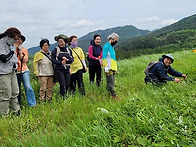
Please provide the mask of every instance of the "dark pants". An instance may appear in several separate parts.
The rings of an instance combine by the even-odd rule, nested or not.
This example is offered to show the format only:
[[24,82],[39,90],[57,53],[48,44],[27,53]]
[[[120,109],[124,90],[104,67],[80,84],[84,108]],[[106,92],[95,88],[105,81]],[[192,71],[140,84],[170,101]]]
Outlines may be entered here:
[[81,70],[77,71],[76,73],[72,74],[71,75],[70,88],[72,93],[75,93],[76,89],[76,83],[77,81],[79,91],[84,97],[85,93],[85,92],[83,80],[83,71]]
[[160,85],[168,83],[167,82],[167,80],[165,79],[158,78],[158,76],[156,76],[153,74],[150,74],[146,75],[146,76],[144,80],[146,84],[148,83],[152,83],[154,85]]
[[101,65],[89,65],[89,76],[90,82],[94,82],[95,76],[96,73],[96,83],[99,87],[100,86],[101,78]]
[[70,86],[70,74],[69,69],[64,69],[66,70],[56,70],[55,73],[57,76],[60,86],[60,92],[61,96],[65,97],[65,93],[66,94],[68,89]]

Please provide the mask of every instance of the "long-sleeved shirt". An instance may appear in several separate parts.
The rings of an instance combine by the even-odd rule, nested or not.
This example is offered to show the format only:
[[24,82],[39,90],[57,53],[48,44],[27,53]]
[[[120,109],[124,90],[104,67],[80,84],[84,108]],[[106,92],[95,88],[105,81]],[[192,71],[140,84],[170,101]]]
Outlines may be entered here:
[[[41,50],[35,54],[34,57],[33,64],[34,68],[34,72],[36,76],[50,76],[54,75],[54,71],[51,60],[50,60],[41,52],[45,52],[42,50]],[[51,53],[49,50],[48,54],[49,52],[48,56],[51,57]]]
[[8,36],[4,37],[1,39],[0,40],[0,74],[7,74],[11,72],[15,69],[17,68],[17,63],[18,59],[17,59],[16,55],[12,49],[11,51],[11,45],[10,47],[7,43],[7,37]]
[[[70,64],[74,61],[74,58],[73,58],[71,49],[70,49],[65,46],[66,47],[61,47],[57,46],[52,52],[52,61],[55,65],[55,69],[58,69],[63,70],[68,69],[70,68]],[[66,65],[62,65],[63,57],[65,57],[69,60],[67,62],[66,60]]]
[[[79,70],[83,69],[83,68],[82,64],[83,62],[84,67],[85,65],[86,67],[85,58],[83,51],[80,47],[76,47],[78,48],[71,48],[73,57],[74,58],[74,62],[71,64],[71,68],[69,69],[71,69],[71,73],[75,73]],[[77,52],[77,56],[76,54]],[[78,57],[79,55],[79,59]],[[82,61],[82,63],[80,62]]]
[[28,67],[26,63],[28,62],[28,50],[25,48],[23,46],[20,52],[18,48],[15,52],[15,53],[17,56],[18,60],[17,64],[18,64],[17,72],[21,72],[21,63],[20,54],[21,52],[24,56],[22,62],[22,71],[24,71],[28,70]]
[[111,45],[108,41],[104,46],[103,48],[102,61],[103,67],[106,67],[107,66],[109,70],[117,71],[116,55],[115,52],[113,45],[112,47]]
[[90,43],[91,45],[88,50],[89,58],[89,65],[100,65],[101,64],[99,60],[97,60],[97,58],[101,58],[102,54],[102,47],[100,45],[96,45],[93,39],[92,41],[91,39]]

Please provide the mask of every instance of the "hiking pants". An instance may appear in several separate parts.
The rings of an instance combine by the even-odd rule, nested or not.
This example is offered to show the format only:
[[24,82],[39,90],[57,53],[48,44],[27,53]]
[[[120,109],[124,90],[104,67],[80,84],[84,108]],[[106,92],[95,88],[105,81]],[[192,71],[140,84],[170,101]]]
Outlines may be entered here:
[[53,76],[41,76],[39,77],[40,87],[40,93],[39,91],[40,95],[40,100],[44,100],[46,98],[47,100],[51,100],[52,96],[52,89],[55,84],[53,82]]
[[109,92],[111,95],[111,96],[115,97],[113,96],[116,96],[116,91],[115,93],[114,87],[115,83],[114,85],[115,79],[115,72],[111,70],[110,69],[109,73],[104,73],[106,74],[107,88]]
[[11,108],[13,112],[16,112],[21,109],[20,108],[17,97],[19,93],[18,82],[17,84],[17,79],[15,71],[12,71],[11,73],[3,75],[0,75],[0,115],[7,115],[9,112],[9,108]]
[[64,98],[66,93],[67,93],[67,91],[70,86],[70,74],[69,69],[64,69],[66,70],[59,70],[55,71],[55,73],[57,76],[60,86],[60,93],[63,98]]
[[90,82],[94,82],[95,78],[95,74],[96,76],[96,83],[99,87],[100,86],[101,78],[101,72],[102,68],[101,70],[101,65],[89,65],[89,76]]
[[77,81],[79,91],[84,97],[85,93],[85,92],[83,80],[83,73],[82,69],[80,70],[79,70],[75,73],[71,74],[71,78],[70,87],[72,93],[75,93],[76,89],[76,83]]

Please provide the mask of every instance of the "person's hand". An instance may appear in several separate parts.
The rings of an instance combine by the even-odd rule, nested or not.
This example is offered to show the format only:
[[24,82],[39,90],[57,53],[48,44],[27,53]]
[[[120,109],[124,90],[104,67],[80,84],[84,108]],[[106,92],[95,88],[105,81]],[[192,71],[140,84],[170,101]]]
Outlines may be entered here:
[[174,81],[178,83],[181,82],[181,79],[179,79],[175,78]]
[[186,74],[182,74],[182,76],[185,80],[187,77],[187,75]]
[[62,59],[67,61],[69,60],[65,57],[62,57]]
[[99,55],[97,60],[100,60],[101,59],[101,55],[100,57]]
[[64,65],[66,64],[66,60],[64,60],[61,62],[63,66]]
[[106,65],[106,67],[104,67],[105,73],[109,73],[109,69]]
[[88,69],[87,68],[86,66],[85,69],[86,73]]
[[20,59],[23,59],[25,55],[24,53],[20,52]]

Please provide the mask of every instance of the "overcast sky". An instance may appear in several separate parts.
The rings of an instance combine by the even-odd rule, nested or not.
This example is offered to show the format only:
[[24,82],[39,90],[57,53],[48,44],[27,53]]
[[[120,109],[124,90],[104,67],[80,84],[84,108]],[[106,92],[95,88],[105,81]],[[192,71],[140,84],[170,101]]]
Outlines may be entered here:
[[132,25],[140,29],[149,30],[159,29],[160,28],[171,24],[185,17],[195,14],[196,8],[196,0],[1,0],[0,5],[0,33],[3,33],[7,28],[12,27],[17,27],[27,39],[23,46],[27,48],[33,47],[39,45],[41,38],[48,38],[50,41],[50,43],[54,43],[54,36],[62,33],[68,36],[75,35],[81,37],[85,35],[90,32],[100,29],[102,30],[118,26]]

